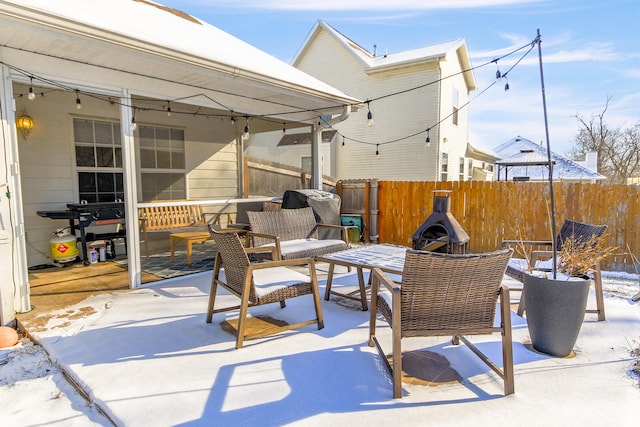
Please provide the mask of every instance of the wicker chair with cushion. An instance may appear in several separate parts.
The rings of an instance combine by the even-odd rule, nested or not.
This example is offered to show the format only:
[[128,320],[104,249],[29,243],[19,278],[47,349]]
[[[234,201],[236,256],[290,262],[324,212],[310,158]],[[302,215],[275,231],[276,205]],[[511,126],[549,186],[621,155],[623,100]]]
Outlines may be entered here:
[[[286,299],[307,295],[312,295],[315,312],[315,318],[313,319],[279,327],[275,332],[292,329],[314,324],[321,330],[324,326],[320,298],[314,261],[310,258],[306,258],[291,260],[277,260],[277,254],[273,254],[275,261],[269,261],[251,264],[247,254],[252,252],[255,248],[245,248],[237,233],[218,233],[212,230],[212,237],[218,248],[215,260],[206,320],[210,324],[214,313],[240,309],[237,330],[236,349],[242,348],[244,338],[252,338],[273,334],[274,332],[259,332],[253,335],[245,334],[247,315],[249,307],[278,302],[283,309]],[[242,300],[238,306],[214,309],[218,284]],[[308,267],[308,276],[290,268],[296,266]],[[220,271],[224,265],[225,280],[221,279]]]
[[[556,248],[559,253],[564,242],[571,239],[577,243],[588,243],[593,237],[600,238],[607,229],[607,225],[593,225],[571,220],[565,220],[556,238]],[[550,263],[543,260],[552,258],[552,250],[532,250],[529,260],[521,259],[512,259],[507,266],[506,274],[513,279],[521,283],[524,283],[524,271],[532,269],[544,269]],[[596,313],[599,321],[605,321],[605,314],[600,263],[598,263],[592,267],[594,282],[596,301],[596,309],[586,309],[586,313]],[[510,247],[552,247],[552,241],[516,240],[505,240],[501,243],[503,248]],[[522,316],[525,310],[524,292],[522,292],[519,303],[517,313]]]
[[[349,248],[347,227],[337,225],[318,223],[311,207],[295,209],[284,209],[276,211],[252,212],[247,212],[251,231],[247,236],[250,240],[251,246],[267,248],[275,246],[281,259],[292,259],[304,257],[314,257],[347,249]],[[336,233],[341,238],[332,238],[322,239],[318,237],[318,229],[330,230]]]
[[[412,250],[407,251],[401,283],[395,283],[379,269],[373,269],[372,298],[369,346],[376,346],[392,377],[394,398],[402,397],[401,375],[402,371],[401,338],[432,336],[452,336],[452,344],[457,345],[461,339],[474,353],[503,379],[505,395],[512,394],[514,390],[514,380],[511,325],[508,288],[501,284],[505,270],[513,250],[506,249],[490,253],[467,255],[454,255]],[[502,336],[502,370],[463,335],[491,334],[499,331]],[[377,311],[392,328],[392,349],[390,364],[376,336]],[[500,325],[495,327],[496,305],[500,298]]]

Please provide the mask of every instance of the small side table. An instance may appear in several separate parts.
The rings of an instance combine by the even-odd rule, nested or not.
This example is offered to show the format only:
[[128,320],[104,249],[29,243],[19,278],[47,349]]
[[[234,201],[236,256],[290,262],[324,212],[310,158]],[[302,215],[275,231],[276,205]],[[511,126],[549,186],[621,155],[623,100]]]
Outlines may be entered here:
[[170,244],[171,260],[173,263],[174,257],[174,246],[176,241],[183,241],[186,243],[187,255],[187,265],[191,266],[192,249],[192,245],[194,242],[198,243],[202,243],[211,238],[210,232],[206,231],[195,231],[193,232],[188,232],[174,233],[170,234]]

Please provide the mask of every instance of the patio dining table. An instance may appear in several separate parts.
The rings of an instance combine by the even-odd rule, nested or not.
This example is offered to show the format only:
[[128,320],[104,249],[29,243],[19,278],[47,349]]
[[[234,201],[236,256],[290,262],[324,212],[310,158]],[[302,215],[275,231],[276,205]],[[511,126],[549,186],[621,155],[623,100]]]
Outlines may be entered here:
[[[325,262],[329,264],[325,294],[325,300],[329,300],[331,294],[338,295],[343,297],[361,302],[363,311],[367,311],[368,307],[366,293],[367,285],[365,284],[363,270],[368,269],[379,268],[387,273],[401,275],[403,270],[406,252],[409,247],[386,244],[370,244],[357,248],[340,251],[316,257],[316,261],[321,262]],[[356,268],[358,279],[358,290],[347,293],[343,293],[332,290],[332,286],[334,270],[336,265]]]

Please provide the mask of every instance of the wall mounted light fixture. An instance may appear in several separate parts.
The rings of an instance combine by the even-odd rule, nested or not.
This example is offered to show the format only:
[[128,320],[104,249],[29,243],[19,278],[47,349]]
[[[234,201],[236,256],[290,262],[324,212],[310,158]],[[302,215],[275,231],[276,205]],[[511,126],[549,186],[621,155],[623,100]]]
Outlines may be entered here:
[[17,118],[16,122],[16,126],[22,137],[26,140],[28,136],[34,127],[34,120],[27,113],[23,111],[23,113]]

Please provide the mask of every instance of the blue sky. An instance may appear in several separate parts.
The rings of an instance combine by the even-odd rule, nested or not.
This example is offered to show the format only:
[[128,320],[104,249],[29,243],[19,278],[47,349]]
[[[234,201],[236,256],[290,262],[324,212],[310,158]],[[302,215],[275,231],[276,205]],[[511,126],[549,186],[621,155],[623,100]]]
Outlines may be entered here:
[[[533,40],[540,28],[545,88],[552,151],[564,154],[573,146],[579,125],[574,116],[578,114],[587,119],[603,110],[607,100],[611,96],[605,119],[610,126],[631,126],[640,120],[640,37],[635,29],[640,21],[640,3],[636,0],[394,0],[253,0],[235,1],[213,0],[158,0],[163,4],[189,13],[286,62],[292,60],[317,20],[322,19],[361,46],[371,51],[376,44],[378,53],[394,53],[459,38],[465,38],[474,67],[485,63]],[[496,84],[470,104],[470,142],[478,146],[492,148],[518,135],[536,142],[546,141],[537,47],[508,76],[510,90],[505,92],[503,83]],[[495,80],[496,66],[488,66],[475,70],[478,91],[471,94],[472,98]],[[501,71],[505,71],[512,65],[507,60],[499,62]]]

